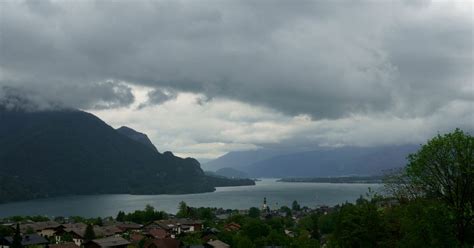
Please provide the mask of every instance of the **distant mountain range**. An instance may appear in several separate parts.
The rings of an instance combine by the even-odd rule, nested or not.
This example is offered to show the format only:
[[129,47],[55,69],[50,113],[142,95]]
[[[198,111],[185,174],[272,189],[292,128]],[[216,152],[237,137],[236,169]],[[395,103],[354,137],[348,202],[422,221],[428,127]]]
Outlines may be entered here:
[[197,160],[190,158],[178,158],[170,152],[160,153],[145,135],[125,126],[116,130],[92,114],[76,110],[39,111],[29,112],[18,109],[7,109],[0,106],[0,202],[66,195],[117,193],[144,194],[209,192],[214,190],[216,186],[246,185],[255,183],[250,180],[235,180],[206,176]]
[[320,148],[312,151],[296,152],[280,152],[276,150],[267,150],[243,152],[231,152],[215,160],[211,161],[204,166],[208,169],[213,168],[216,170],[229,167],[233,169],[241,171],[251,177],[276,177],[280,178],[291,177],[327,177],[350,176],[370,176],[383,174],[385,171],[406,165],[406,157],[411,153],[415,152],[419,147],[418,145],[401,145],[397,146],[357,147]]

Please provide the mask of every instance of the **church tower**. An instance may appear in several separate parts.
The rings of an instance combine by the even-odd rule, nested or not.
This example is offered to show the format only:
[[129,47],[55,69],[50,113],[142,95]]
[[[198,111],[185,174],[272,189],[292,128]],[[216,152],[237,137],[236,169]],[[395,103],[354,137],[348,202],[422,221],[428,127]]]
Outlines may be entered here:
[[262,208],[262,210],[266,211],[268,209],[266,197],[264,197]]

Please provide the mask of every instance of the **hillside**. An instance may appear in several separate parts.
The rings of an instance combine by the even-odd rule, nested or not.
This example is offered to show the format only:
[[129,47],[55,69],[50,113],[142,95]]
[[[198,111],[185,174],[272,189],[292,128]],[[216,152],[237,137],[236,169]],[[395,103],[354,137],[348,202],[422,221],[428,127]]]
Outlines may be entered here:
[[236,151],[227,153],[219,158],[215,159],[203,164],[203,168],[209,170],[216,171],[223,168],[231,168],[241,170],[241,168],[248,166],[259,161],[265,160],[279,155],[286,154],[281,151],[276,150],[258,149],[260,150],[244,151]]
[[146,134],[139,132],[131,128],[125,126],[119,127],[121,128],[116,129],[119,133],[128,137],[136,141],[146,145],[155,151],[158,152],[158,151]]
[[230,152],[220,157],[205,164],[205,168],[216,171],[224,168],[229,168],[236,169],[245,173],[250,177],[322,177],[335,176],[335,177],[356,175],[360,176],[377,175],[381,173],[385,170],[400,167],[406,164],[406,156],[410,153],[414,152],[420,147],[417,145],[395,145],[393,146],[367,147],[348,147],[320,148],[310,151],[272,150],[265,149],[249,151]]
[[174,193],[192,193],[213,191],[215,186],[252,184],[252,181],[234,181],[227,179],[217,179],[205,176],[197,160],[190,158],[183,159],[175,156],[170,152],[162,154],[152,149],[147,145],[123,135],[92,114],[76,110],[66,110],[26,112],[18,109],[9,111],[0,108],[0,202],[64,195],[116,193],[147,194]]
[[314,151],[295,153],[277,156],[248,165],[243,170],[253,177],[328,177],[351,176],[356,175],[360,176],[379,175],[388,170],[406,165],[406,158],[408,154],[416,151],[420,147],[415,145],[405,145],[401,146],[362,147],[346,147],[321,149]]

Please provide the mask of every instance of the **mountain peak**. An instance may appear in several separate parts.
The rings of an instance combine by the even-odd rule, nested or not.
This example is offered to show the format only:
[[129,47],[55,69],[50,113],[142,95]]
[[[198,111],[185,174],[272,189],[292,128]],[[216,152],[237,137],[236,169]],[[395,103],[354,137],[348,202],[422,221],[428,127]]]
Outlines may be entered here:
[[155,151],[158,152],[157,148],[156,148],[146,134],[139,132],[131,128],[126,126],[119,127],[121,128],[116,129],[119,133],[133,140],[143,144],[151,148]]

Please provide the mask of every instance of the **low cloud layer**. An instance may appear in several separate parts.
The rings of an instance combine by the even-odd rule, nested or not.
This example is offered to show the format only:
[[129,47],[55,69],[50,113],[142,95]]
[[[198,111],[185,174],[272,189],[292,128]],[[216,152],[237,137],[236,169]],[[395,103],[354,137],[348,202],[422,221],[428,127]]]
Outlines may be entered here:
[[[5,99],[12,89],[20,90],[41,108],[62,106],[93,110],[107,116],[107,112],[132,111],[138,116],[153,109],[157,111],[173,102],[181,102],[180,94],[197,96],[193,101],[197,112],[226,102],[246,113],[231,121],[242,127],[239,131],[205,132],[206,140],[200,137],[202,133],[189,134],[187,140],[174,136],[182,147],[194,145],[200,149],[211,144],[223,151],[248,147],[269,146],[284,142],[307,144],[365,143],[382,134],[383,140],[394,129],[393,137],[387,139],[387,143],[417,142],[422,134],[413,134],[412,129],[424,132],[418,125],[428,126],[429,133],[461,126],[472,130],[474,97],[473,74],[473,3],[469,1],[290,1],[207,0],[201,1],[50,1],[1,1],[0,6],[0,98]],[[259,134],[279,128],[283,130],[280,138]],[[195,119],[186,123],[192,131],[202,116],[192,115]],[[146,87],[145,96],[134,95],[133,87]],[[177,134],[170,127],[161,127],[160,132]],[[236,142],[229,141],[247,136],[255,138]],[[309,124],[294,123],[303,117]],[[150,124],[159,117],[148,116]],[[220,116],[220,111],[208,114]],[[179,151],[179,145],[170,145]],[[155,143],[164,141],[156,137]],[[178,117],[168,117],[178,122]]]

